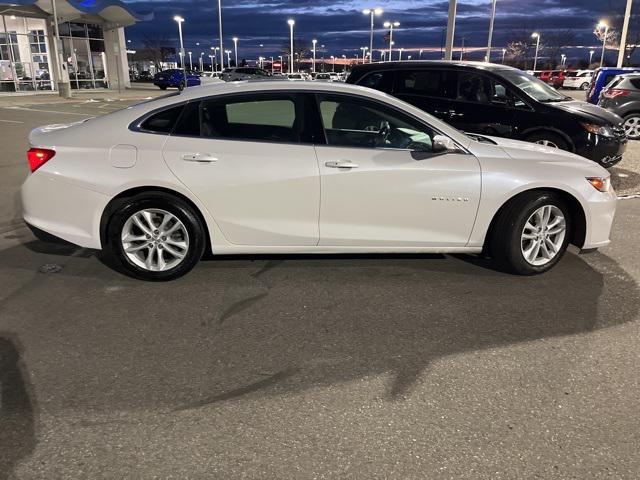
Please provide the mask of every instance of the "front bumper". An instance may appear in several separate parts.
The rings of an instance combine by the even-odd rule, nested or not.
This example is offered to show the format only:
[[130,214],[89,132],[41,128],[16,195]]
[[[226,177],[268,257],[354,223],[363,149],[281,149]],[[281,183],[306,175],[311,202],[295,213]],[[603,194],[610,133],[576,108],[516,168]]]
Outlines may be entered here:
[[601,135],[586,133],[586,141],[581,143],[577,142],[575,153],[598,163],[604,167],[608,168],[616,164],[622,160],[623,155],[626,150],[628,141],[623,131],[622,134],[611,137],[605,137]]
[[604,194],[594,189],[587,199],[587,206],[585,213],[587,221],[587,226],[584,244],[580,248],[585,251],[605,246],[610,243],[610,235],[617,205],[617,193],[612,189]]

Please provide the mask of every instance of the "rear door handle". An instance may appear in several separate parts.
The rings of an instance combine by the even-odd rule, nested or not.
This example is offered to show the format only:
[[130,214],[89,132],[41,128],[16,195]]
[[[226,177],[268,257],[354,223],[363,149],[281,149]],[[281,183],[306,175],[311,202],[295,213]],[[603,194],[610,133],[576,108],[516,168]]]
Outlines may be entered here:
[[343,161],[333,161],[327,162],[326,161],[325,166],[331,168],[343,168],[345,169],[358,168],[359,165],[351,162],[349,161],[341,160]]
[[186,161],[198,162],[205,163],[210,163],[215,162],[219,159],[210,154],[194,153],[190,153],[188,154],[183,154],[182,159]]

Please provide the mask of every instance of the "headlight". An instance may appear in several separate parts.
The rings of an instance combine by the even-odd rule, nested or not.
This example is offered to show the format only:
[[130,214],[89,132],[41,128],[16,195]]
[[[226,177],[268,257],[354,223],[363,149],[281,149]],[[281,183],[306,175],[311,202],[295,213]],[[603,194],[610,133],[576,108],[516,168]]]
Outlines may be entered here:
[[590,133],[601,135],[605,137],[614,137],[615,135],[611,126],[607,125],[602,125],[586,123],[582,123],[583,127]]
[[608,192],[611,186],[611,182],[610,177],[587,177],[586,179],[594,188],[603,193]]

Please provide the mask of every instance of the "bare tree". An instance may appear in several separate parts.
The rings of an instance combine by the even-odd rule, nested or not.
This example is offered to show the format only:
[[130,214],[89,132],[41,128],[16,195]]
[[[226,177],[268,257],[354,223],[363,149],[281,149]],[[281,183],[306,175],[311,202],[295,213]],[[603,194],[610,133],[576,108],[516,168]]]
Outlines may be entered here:
[[[506,59],[515,66],[527,69],[532,62],[535,48],[535,40],[531,37],[532,31],[512,31],[509,35],[510,40],[508,41],[507,46]],[[542,49],[544,45],[540,44],[540,49]]]
[[175,47],[170,47],[171,41],[165,35],[157,33],[154,33],[143,36],[142,43],[144,47],[139,53],[146,58],[138,58],[141,60],[145,60],[153,62],[157,70],[161,70],[162,66],[161,65],[169,59],[173,55],[175,55],[176,51]]
[[575,33],[571,30],[567,29],[567,30],[558,31],[547,33],[545,36],[545,55],[548,59],[547,62],[549,67],[553,69],[559,64],[558,57],[560,56],[562,49],[575,43]]

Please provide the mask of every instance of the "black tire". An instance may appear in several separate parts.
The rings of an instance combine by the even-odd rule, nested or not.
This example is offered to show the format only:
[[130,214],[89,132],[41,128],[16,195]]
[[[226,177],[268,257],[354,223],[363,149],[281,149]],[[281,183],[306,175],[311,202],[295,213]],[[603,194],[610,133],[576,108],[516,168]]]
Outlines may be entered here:
[[158,87],[162,90],[167,90],[167,86],[160,86]]
[[533,143],[546,144],[542,142],[547,142],[551,144],[546,146],[558,148],[564,150],[569,151],[569,146],[566,140],[559,135],[555,133],[546,131],[539,131],[541,132],[536,132],[526,137],[525,141]]
[[586,91],[588,88],[589,84],[588,82],[584,82],[579,88],[581,89],[579,90]]
[[[123,199],[112,209],[112,213],[107,226],[105,251],[113,261],[114,266],[119,270],[128,275],[138,279],[150,281],[167,281],[177,279],[192,270],[202,257],[205,250],[207,238],[204,226],[198,215],[190,205],[180,198],[163,192],[146,192],[135,196]],[[146,209],[156,209],[163,210],[172,214],[183,224],[188,234],[189,244],[184,257],[175,267],[162,271],[151,271],[137,265],[130,260],[125,252],[121,239],[122,230],[128,219],[135,213]]]
[[184,82],[180,82],[178,86],[178,90],[181,91],[183,91],[185,87],[185,83]]
[[[534,275],[543,273],[553,268],[562,257],[566,251],[572,231],[572,220],[569,209],[558,195],[551,192],[539,191],[534,191],[521,194],[512,200],[501,210],[493,223],[489,238],[491,255],[501,269],[519,275]],[[563,242],[556,255],[544,265],[534,265],[526,260],[522,251],[522,233],[526,223],[535,211],[546,205],[553,205],[562,211],[566,224],[566,230]]]

